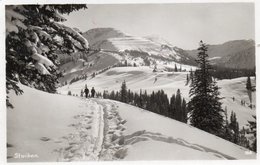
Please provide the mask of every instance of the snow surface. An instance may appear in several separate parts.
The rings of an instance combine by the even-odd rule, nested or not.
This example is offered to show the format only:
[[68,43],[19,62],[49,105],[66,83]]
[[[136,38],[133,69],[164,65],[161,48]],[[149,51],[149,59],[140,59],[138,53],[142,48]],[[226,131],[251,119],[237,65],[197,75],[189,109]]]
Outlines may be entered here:
[[244,148],[229,142],[225,140],[198,129],[191,126],[166,117],[161,116],[148,111],[143,110],[132,106],[120,103],[117,103],[119,107],[119,113],[122,118],[127,120],[126,125],[126,130],[125,134],[132,134],[142,130],[146,130],[144,134],[138,137],[139,139],[146,134],[149,139],[144,143],[136,143],[136,147],[135,145],[129,147],[128,152],[126,159],[131,160],[133,159],[138,160],[147,160],[154,159],[158,160],[169,159],[248,159],[256,157],[254,154],[250,155],[246,155],[247,149]]
[[173,49],[162,49],[161,45],[162,43],[155,42],[149,39],[147,39],[143,37],[128,36],[128,37],[125,36],[123,37],[112,38],[108,39],[108,42],[111,42],[114,47],[115,47],[117,51],[131,50],[135,50],[143,52],[147,52],[149,55],[153,55],[160,56],[167,58],[170,58],[170,56],[174,56],[177,60],[181,58],[177,54]]
[[[80,94],[81,89],[84,89],[86,83],[90,87],[95,87],[96,91],[102,92],[106,90],[110,92],[113,90],[120,90],[121,85],[124,80],[126,81],[127,87],[129,89],[136,92],[140,92],[140,89],[145,90],[149,93],[163,89],[167,93],[169,98],[176,93],[177,89],[180,89],[182,96],[189,102],[189,93],[190,87],[186,83],[186,77],[189,72],[165,72],[167,71],[159,72],[153,72],[153,68],[147,67],[116,67],[118,68],[113,68],[103,73],[98,75],[94,78],[90,78],[86,80],[78,81],[70,85],[64,86],[58,89],[59,93],[66,94],[70,91],[75,94]],[[252,98],[253,109],[249,108],[250,103],[247,91],[245,87],[246,85],[246,77],[239,78],[228,80],[219,80],[217,85],[221,88],[220,90],[223,104],[223,108],[227,107],[227,111],[229,116],[230,116],[232,110],[236,113],[240,128],[243,126],[247,127],[248,121],[254,121],[252,115],[256,115],[255,104],[256,104],[255,97],[255,92],[252,93]],[[241,100],[246,101],[246,106],[241,106]],[[191,67],[182,65],[184,66],[181,66],[189,71]],[[251,78],[253,85],[255,84],[255,79]],[[233,96],[235,99],[233,102]],[[160,65],[157,66],[160,68]],[[157,81],[154,80],[157,78]]]
[[215,57],[210,58],[207,60],[214,60],[221,59],[221,57],[217,56]]
[[[246,149],[183,123],[144,110],[136,107],[118,102],[105,99],[88,99],[70,96],[64,96],[56,94],[50,94],[20,85],[24,92],[22,96],[17,96],[12,93],[9,96],[15,108],[7,110],[7,142],[10,146],[7,148],[8,162],[35,161],[75,161],[98,160],[160,160],[189,159],[254,159],[256,155]],[[25,154],[32,154],[37,155],[33,158],[14,158],[16,153]]]
[[[92,101],[79,98],[47,93],[35,90],[25,86],[21,86],[24,91],[24,95],[17,96],[13,93],[10,94],[10,100],[16,108],[7,110],[7,143],[12,145],[12,147],[8,147],[7,156],[9,156],[8,162],[46,161],[97,160],[103,139],[103,111],[101,106]],[[26,157],[18,159],[14,158],[16,153],[19,153],[23,155],[30,154],[35,155],[34,159]]]

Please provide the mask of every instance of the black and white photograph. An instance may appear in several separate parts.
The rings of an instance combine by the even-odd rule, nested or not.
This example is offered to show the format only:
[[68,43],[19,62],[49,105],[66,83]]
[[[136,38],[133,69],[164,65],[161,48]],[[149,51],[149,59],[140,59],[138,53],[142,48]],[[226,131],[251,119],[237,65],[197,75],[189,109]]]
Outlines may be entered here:
[[41,162],[144,161],[164,161],[187,160],[257,160],[256,51],[256,32],[255,1],[234,2],[170,2],[114,3],[97,3],[85,1],[52,2],[48,1],[31,3],[6,3],[3,8],[4,20],[1,26],[4,31],[2,37],[4,48],[1,63],[1,76],[4,80],[2,99],[4,101],[6,125],[3,133],[6,137],[4,150],[6,163]]

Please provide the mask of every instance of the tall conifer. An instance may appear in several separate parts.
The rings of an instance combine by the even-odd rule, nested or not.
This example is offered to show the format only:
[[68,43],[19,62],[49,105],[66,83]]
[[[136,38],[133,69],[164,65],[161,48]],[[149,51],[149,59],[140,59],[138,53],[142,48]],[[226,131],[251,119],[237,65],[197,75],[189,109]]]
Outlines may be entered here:
[[198,50],[198,56],[197,58],[198,68],[195,72],[193,77],[193,81],[191,85],[190,92],[191,101],[188,103],[188,107],[190,114],[191,119],[190,121],[192,125],[198,128],[213,134],[218,135],[221,131],[223,127],[223,122],[224,122],[222,114],[223,110],[221,107],[219,87],[217,86],[216,81],[212,79],[211,75],[208,73],[211,68],[208,59],[207,49],[208,49],[206,45],[201,41]]

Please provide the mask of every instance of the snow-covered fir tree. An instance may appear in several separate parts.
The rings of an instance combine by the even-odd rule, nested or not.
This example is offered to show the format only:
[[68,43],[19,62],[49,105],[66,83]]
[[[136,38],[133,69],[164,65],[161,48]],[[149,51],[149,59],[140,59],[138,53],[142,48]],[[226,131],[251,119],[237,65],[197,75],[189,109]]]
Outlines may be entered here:
[[[58,60],[57,51],[65,53],[72,53],[78,51],[87,51],[89,47],[88,41],[77,31],[62,24],[66,20],[61,14],[67,14],[80,9],[87,9],[86,5],[66,4],[64,5],[19,5],[15,6],[11,5],[6,6],[6,89],[8,94],[10,90],[14,90],[17,94],[21,94],[22,91],[17,84],[18,82],[41,90],[53,93],[56,92],[56,87],[59,77],[61,77],[61,73],[57,71]],[[13,106],[9,102],[7,97],[7,106]]]
[[223,128],[223,115],[222,117],[223,110],[221,106],[220,97],[219,87],[217,86],[216,81],[212,79],[211,75],[208,73],[211,68],[208,59],[207,49],[208,49],[206,45],[201,41],[198,50],[198,56],[197,58],[198,68],[195,72],[193,77],[193,81],[191,85],[190,92],[191,101],[188,103],[188,107],[190,114],[190,119],[191,125],[208,132],[217,135],[220,133]]
[[120,92],[120,101],[126,103],[127,103],[127,90],[126,83],[127,82],[123,81]]
[[246,89],[250,91],[252,90],[252,86],[250,76],[248,76],[247,79],[246,85]]

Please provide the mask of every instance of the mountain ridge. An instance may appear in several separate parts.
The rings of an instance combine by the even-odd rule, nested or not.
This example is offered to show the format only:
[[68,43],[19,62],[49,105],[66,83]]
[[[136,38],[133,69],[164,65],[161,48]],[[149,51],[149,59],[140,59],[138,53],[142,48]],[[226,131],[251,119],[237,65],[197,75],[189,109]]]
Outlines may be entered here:
[[[228,41],[222,44],[208,45],[208,53],[210,60],[214,65],[235,69],[254,69],[255,65],[255,44],[254,40],[250,39],[248,40],[234,40]],[[194,49],[192,50],[185,50],[189,55],[195,58],[197,55],[198,50]]]

